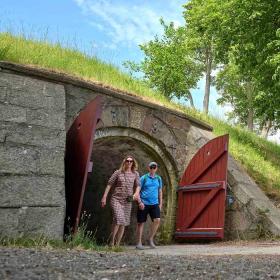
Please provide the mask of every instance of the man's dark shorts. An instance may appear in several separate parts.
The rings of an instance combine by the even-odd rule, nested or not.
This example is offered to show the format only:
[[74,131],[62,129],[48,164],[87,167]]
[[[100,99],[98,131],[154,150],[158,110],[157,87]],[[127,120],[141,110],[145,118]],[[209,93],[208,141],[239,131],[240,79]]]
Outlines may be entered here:
[[148,214],[149,214],[152,220],[152,221],[157,218],[160,218],[160,209],[158,204],[154,204],[156,205],[145,205],[145,208],[142,210],[141,211],[138,207],[137,216],[137,221],[138,223],[142,223],[146,222]]

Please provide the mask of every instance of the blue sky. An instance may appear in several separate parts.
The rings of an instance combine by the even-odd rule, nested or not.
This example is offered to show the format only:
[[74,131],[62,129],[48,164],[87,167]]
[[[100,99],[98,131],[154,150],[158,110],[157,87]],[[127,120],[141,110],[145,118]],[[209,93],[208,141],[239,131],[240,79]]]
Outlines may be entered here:
[[[183,0],[117,0],[113,1],[107,0],[20,0],[1,0],[0,21],[0,31],[9,31],[13,33],[23,33],[34,38],[46,38],[50,41],[54,42],[58,41],[67,46],[74,47],[91,55],[94,55],[105,61],[116,65],[122,68],[122,63],[127,60],[140,61],[143,57],[142,53],[139,49],[138,45],[152,39],[157,34],[162,34],[162,30],[158,18],[163,17],[165,21],[172,21],[177,25],[183,25],[184,21],[182,15],[183,10],[182,5],[187,1]],[[214,88],[212,90],[210,104],[210,112],[215,115],[224,118],[224,112],[229,109],[216,105],[216,99],[218,96]],[[204,86],[204,81],[199,82],[199,88],[192,91],[195,104],[198,109],[202,109]]]
[[[9,31],[12,33],[22,33],[32,38],[43,39],[53,42],[59,42],[68,47],[72,47],[77,48],[90,55],[96,56],[106,62],[114,64],[121,68],[124,61],[129,60],[139,62],[143,57],[142,53],[139,49],[138,45],[153,39],[155,35],[162,35],[162,30],[159,21],[161,16],[166,22],[173,21],[177,26],[185,24],[182,15],[183,9],[182,5],[188,0],[71,0],[1,0],[0,19],[0,31]],[[216,105],[216,100],[219,96],[213,87],[211,90],[209,109],[211,114],[218,117],[225,119],[225,112],[230,111],[230,106],[223,107]],[[198,82],[198,88],[192,90],[195,105],[197,109],[202,109],[204,89],[204,79]],[[277,135],[270,138],[280,142],[280,132]]]

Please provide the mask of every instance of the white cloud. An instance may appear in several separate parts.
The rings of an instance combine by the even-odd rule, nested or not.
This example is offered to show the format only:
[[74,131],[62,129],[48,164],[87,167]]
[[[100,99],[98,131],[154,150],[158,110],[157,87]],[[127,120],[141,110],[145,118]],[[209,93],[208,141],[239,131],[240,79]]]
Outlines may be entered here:
[[97,28],[98,30],[103,31],[105,28],[105,26],[99,23],[93,22],[95,21],[90,21],[90,25],[92,25],[92,26]]
[[131,1],[125,2],[121,1],[89,0],[74,0],[81,9],[86,17],[90,17],[91,25],[106,34],[113,45],[122,44],[130,47],[149,41],[157,34],[162,34],[162,29],[159,22],[160,17],[163,17],[165,21],[174,21],[176,25],[183,25],[182,10],[182,0],[163,1],[165,0],[151,1]]

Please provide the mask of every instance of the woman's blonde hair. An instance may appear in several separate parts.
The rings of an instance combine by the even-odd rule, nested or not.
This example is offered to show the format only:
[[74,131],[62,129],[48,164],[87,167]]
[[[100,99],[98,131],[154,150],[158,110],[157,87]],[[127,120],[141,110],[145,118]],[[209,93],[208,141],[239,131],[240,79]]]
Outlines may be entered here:
[[123,160],[119,169],[121,172],[125,172],[125,163],[128,158],[131,158],[133,161],[131,169],[133,173],[134,172],[138,170],[138,164],[134,157],[130,155],[127,155]]

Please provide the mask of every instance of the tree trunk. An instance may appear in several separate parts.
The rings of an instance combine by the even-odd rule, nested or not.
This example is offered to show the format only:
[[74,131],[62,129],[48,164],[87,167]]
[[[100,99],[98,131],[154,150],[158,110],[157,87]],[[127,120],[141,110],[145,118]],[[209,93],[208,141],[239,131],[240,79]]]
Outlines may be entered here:
[[253,121],[254,113],[252,106],[251,108],[248,108],[248,113],[247,122],[247,126],[248,130],[253,131],[254,127]]
[[192,95],[191,96],[191,92],[189,95],[189,99],[191,107],[194,109],[195,109],[195,108]]
[[253,99],[253,94],[254,88],[250,82],[249,82],[245,84],[247,98],[248,104],[248,109],[247,122],[247,126],[248,130],[253,131],[254,127],[254,116]]
[[265,138],[266,139],[267,139],[269,132],[272,126],[272,122],[273,121],[270,120],[266,121],[262,128],[261,133],[261,137]]
[[211,81],[212,60],[212,56],[210,47],[206,49],[206,60],[205,58],[206,66],[205,71],[206,75],[205,90],[203,104],[203,112],[207,114],[208,114],[209,106],[210,89]]

